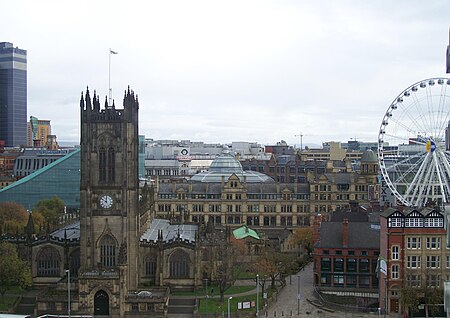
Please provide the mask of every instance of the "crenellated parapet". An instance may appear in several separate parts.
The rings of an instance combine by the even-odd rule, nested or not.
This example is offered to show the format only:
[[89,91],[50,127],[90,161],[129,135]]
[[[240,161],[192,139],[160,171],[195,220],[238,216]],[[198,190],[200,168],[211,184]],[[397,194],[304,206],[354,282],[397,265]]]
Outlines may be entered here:
[[82,122],[123,122],[121,121],[131,122],[138,117],[137,116],[139,107],[138,98],[130,88],[128,87],[124,94],[123,103],[123,109],[117,109],[115,105],[115,101],[113,101],[112,105],[108,105],[108,98],[105,99],[104,107],[101,108],[99,97],[94,90],[92,99],[88,87],[85,94],[81,93],[80,105]]

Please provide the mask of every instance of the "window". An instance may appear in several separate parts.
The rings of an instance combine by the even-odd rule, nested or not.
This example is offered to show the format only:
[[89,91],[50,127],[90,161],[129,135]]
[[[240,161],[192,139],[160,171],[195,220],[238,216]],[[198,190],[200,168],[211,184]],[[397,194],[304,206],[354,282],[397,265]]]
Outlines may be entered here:
[[399,260],[399,253],[400,247],[398,246],[392,246],[392,250],[391,259],[394,260]]
[[402,218],[397,218],[393,217],[395,218],[389,218],[389,225],[387,226],[392,227],[402,227]]
[[169,259],[169,271],[170,277],[175,278],[179,278],[188,277],[189,275],[189,256],[183,251],[179,249],[172,253],[172,254]]
[[420,287],[421,284],[420,279],[420,275],[408,275],[406,276],[407,284],[408,286],[413,287]]
[[426,242],[426,248],[429,249],[440,249],[440,244],[441,242],[440,237],[427,237]]
[[407,240],[407,249],[420,249],[421,247],[421,238],[419,237],[408,237]]
[[443,218],[426,218],[425,221],[425,227],[443,227]]
[[334,271],[337,272],[343,272],[344,270],[344,262],[342,258],[335,258],[333,263],[334,267]]
[[114,238],[109,235],[105,235],[101,240],[100,249],[100,261],[103,266],[108,267],[112,267],[116,265],[116,244]]
[[427,287],[439,287],[440,285],[440,275],[427,275]]
[[321,261],[321,270],[324,271],[330,271],[331,269],[331,262],[330,258],[322,258]]
[[39,253],[36,260],[37,266],[37,276],[60,276],[60,263],[61,259],[59,253],[55,248],[51,247],[44,247]]
[[106,182],[106,169],[107,165],[106,160],[106,152],[104,148],[100,148],[99,153],[99,182]]
[[356,259],[348,258],[346,261],[346,266],[347,272],[356,272],[357,266]]
[[446,268],[450,268],[450,257],[448,254],[446,257]]
[[146,258],[145,265],[145,274],[146,276],[155,277],[156,275],[156,267],[157,269],[156,262],[156,257],[155,255],[151,255]]
[[391,270],[391,278],[394,279],[398,279],[399,277],[399,265],[392,265]]
[[115,152],[113,148],[112,147],[108,149],[108,182],[114,182],[115,180]]
[[333,275],[333,283],[335,286],[338,285],[343,285],[344,283],[344,276],[342,275]]
[[370,277],[368,276],[360,276],[359,279],[359,286],[362,287],[368,287],[370,284]]
[[426,257],[427,261],[426,265],[428,269],[429,268],[440,268],[440,256],[434,255],[432,256],[428,256]]
[[407,268],[420,268],[421,266],[421,256],[407,256]]
[[356,280],[357,282],[356,276],[352,275],[348,275],[346,278],[346,286],[356,286]]
[[359,262],[359,272],[369,272],[370,269],[369,264],[369,260],[367,259],[360,259]]
[[423,227],[423,219],[421,218],[417,218],[409,217],[405,219],[405,227],[415,227],[415,228],[419,227]]
[[330,285],[331,283],[331,275],[329,274],[321,274],[321,285]]

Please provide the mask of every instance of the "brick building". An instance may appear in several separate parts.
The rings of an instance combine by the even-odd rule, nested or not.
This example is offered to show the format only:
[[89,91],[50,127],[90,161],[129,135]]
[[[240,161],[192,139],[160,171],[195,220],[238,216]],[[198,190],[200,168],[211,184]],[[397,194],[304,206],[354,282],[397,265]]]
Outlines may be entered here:
[[[387,261],[387,275],[380,274],[380,304],[382,309],[397,313],[408,312],[408,308],[403,308],[401,301],[403,288],[420,290],[419,294],[423,294],[425,290],[443,290],[444,282],[450,278],[450,252],[446,248],[446,231],[444,225],[444,213],[437,208],[426,207],[421,209],[409,208],[389,208],[384,211],[380,219],[381,230],[380,245],[380,255]],[[422,304],[425,299],[421,299]]]

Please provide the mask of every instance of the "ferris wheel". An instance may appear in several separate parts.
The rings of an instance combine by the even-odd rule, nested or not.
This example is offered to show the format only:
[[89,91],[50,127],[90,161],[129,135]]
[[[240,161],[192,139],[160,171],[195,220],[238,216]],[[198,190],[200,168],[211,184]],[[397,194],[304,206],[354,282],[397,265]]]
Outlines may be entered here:
[[378,154],[380,170],[387,185],[396,197],[403,205],[421,207],[432,200],[440,206],[450,201],[450,79],[444,78],[431,78],[413,84],[398,95],[387,109],[381,123],[378,138]]

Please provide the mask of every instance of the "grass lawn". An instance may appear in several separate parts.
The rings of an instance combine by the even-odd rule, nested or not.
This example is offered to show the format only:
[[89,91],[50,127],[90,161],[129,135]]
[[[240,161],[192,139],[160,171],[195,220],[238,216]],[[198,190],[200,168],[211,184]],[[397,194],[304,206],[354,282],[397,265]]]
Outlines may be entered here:
[[[256,288],[256,286],[232,286],[226,290],[224,294],[236,294],[246,292],[250,290],[252,290]],[[198,289],[195,291],[176,291],[172,293],[173,295],[182,296],[205,296],[206,294],[205,288],[201,288],[203,289]],[[214,296],[220,295],[219,294],[219,290],[218,286],[214,285],[212,286],[208,286],[208,295],[211,296],[211,291],[213,288],[214,292]]]
[[[199,300],[199,313],[227,313],[228,311],[228,297],[225,296],[222,303],[219,298],[208,298],[208,300],[203,298]],[[234,297],[230,300],[230,312],[236,312],[238,311],[242,314],[254,312],[257,311],[255,307],[248,309],[238,309],[238,302],[248,301],[256,303],[256,293],[248,296]],[[259,300],[258,299],[260,311],[263,307],[263,300],[261,291],[260,289]],[[272,293],[272,290],[268,290],[268,297],[270,297]],[[249,285],[245,287],[250,287]]]

